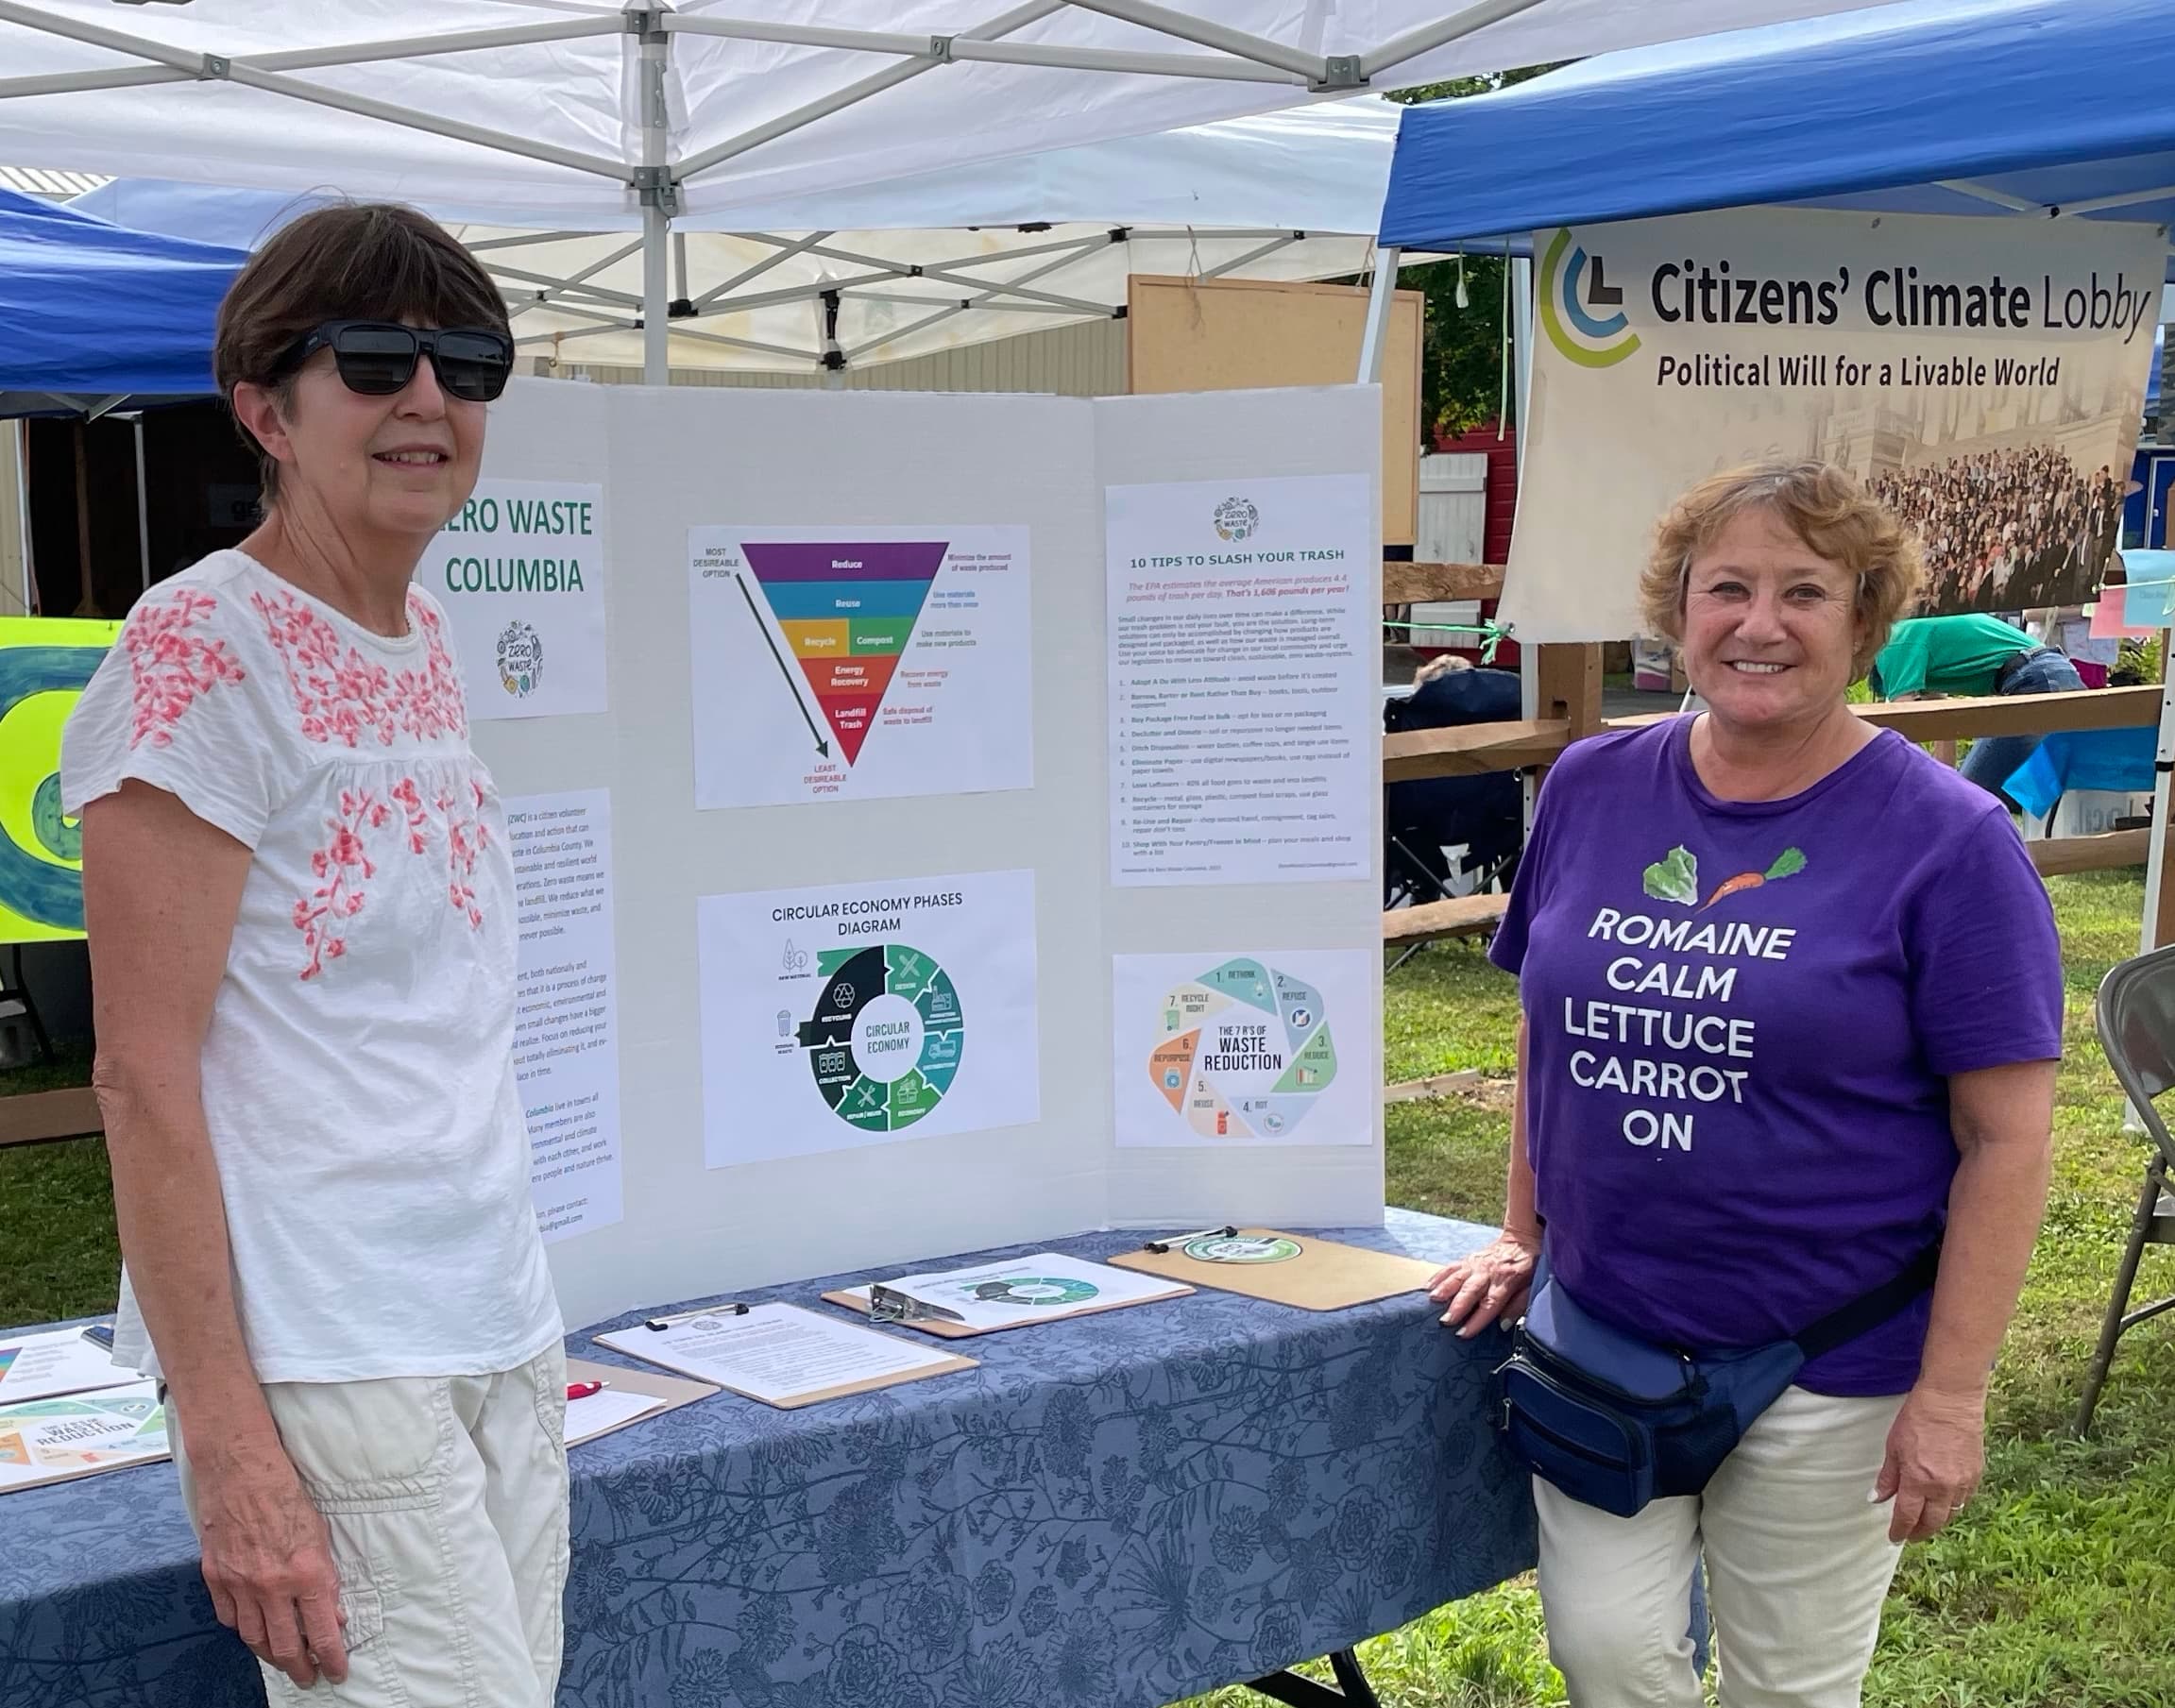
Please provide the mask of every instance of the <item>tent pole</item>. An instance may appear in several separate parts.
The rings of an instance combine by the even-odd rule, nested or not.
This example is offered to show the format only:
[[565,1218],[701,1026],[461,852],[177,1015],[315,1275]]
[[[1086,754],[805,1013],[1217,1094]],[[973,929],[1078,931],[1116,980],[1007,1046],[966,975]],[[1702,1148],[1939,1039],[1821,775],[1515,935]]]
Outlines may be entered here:
[[2167,668],[2175,654],[2175,631],[2164,630],[2160,634],[2163,677],[2163,698],[2158,725],[2154,790],[2149,842],[2140,954],[2175,941],[2175,921],[2168,918],[2172,896],[2167,884],[2167,858],[2169,838],[2170,778],[2175,769],[2175,672]]
[[152,581],[149,549],[144,422],[140,412],[133,422],[137,514],[142,591],[148,592]]
[[1394,298],[1401,250],[1393,246],[1377,251],[1356,380],[1358,383],[1378,383],[1380,380],[1388,314]]
[[670,294],[670,223],[674,189],[668,161],[669,135],[666,81],[670,36],[661,28],[652,28],[639,37],[639,75],[643,141],[642,230],[644,384],[669,384]]

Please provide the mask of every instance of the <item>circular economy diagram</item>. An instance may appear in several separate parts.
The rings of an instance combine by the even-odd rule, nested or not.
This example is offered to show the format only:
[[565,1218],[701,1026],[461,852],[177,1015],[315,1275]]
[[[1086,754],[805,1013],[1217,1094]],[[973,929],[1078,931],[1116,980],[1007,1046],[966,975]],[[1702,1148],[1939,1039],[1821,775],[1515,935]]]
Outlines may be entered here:
[[928,955],[901,942],[822,953],[818,969],[824,981],[815,1012],[797,1031],[820,1092],[839,1118],[864,1131],[892,1131],[911,1125],[936,1108],[953,1084],[963,1047],[963,1023],[956,990],[948,975]]
[[1200,1261],[1235,1264],[1256,1264],[1281,1262],[1297,1258],[1304,1250],[1300,1243],[1286,1237],[1259,1235],[1220,1236],[1213,1235],[1187,1242],[1181,1248],[1183,1254]]
[[1285,1140],[1336,1076],[1336,1057],[1319,991],[1249,956],[1223,961],[1166,993],[1163,1002],[1159,1041],[1149,1053],[1147,1071],[1158,1092],[1200,1136],[1214,1140]]
[[977,1283],[973,1291],[976,1300],[997,1304],[1050,1307],[1079,1305],[1098,1296],[1099,1290],[1091,1282],[1076,1278],[1028,1277],[998,1278]]

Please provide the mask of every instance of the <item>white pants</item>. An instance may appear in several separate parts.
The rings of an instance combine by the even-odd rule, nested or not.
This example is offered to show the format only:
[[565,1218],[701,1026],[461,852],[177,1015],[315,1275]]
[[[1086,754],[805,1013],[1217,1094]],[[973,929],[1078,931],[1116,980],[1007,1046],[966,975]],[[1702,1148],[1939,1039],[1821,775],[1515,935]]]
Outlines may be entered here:
[[1564,1675],[1572,1708],[1703,1708],[1687,1630],[1688,1584],[1704,1550],[1723,1708],[1858,1708],[1883,1602],[1901,1551],[1886,1538],[1892,1505],[1869,1502],[1901,1396],[1839,1399],[1793,1387],[1757,1421],[1699,1497],[1658,1499],[1629,1520],[1577,1502],[1537,1478],[1534,1488],[1539,1517],[1539,1581],[1552,1658]]
[[[495,1376],[266,1385],[263,1391],[279,1433],[313,1503],[326,1517],[340,1580],[350,1675],[341,1686],[320,1682],[306,1693],[275,1668],[263,1667],[269,1701],[371,1708],[551,1708],[563,1655],[562,1596],[569,1560],[569,1485],[563,1434],[566,1372],[563,1349],[556,1345],[527,1365]],[[178,1419],[171,1419],[174,1455],[194,1522],[195,1489]]]

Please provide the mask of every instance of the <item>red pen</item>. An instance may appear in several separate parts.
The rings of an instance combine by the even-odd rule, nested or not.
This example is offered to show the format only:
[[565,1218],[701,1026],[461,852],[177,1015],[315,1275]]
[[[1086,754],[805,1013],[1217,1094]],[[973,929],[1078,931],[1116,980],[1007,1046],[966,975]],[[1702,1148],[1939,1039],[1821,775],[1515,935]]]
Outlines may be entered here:
[[591,1396],[599,1393],[606,1386],[605,1382],[599,1380],[585,1380],[569,1384],[566,1391],[566,1398],[570,1401]]

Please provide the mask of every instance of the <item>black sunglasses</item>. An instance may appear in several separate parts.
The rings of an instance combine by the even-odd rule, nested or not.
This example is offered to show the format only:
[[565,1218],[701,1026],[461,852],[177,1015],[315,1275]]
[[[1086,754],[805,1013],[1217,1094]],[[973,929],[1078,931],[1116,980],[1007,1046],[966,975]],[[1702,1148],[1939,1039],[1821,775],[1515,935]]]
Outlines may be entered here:
[[342,382],[350,390],[368,397],[397,394],[411,382],[421,356],[430,356],[440,385],[450,396],[467,401],[490,401],[501,395],[511,372],[514,347],[507,334],[484,328],[419,329],[394,322],[346,320],[322,324],[295,343],[276,365],[276,378],[292,372],[320,348],[331,348]]

